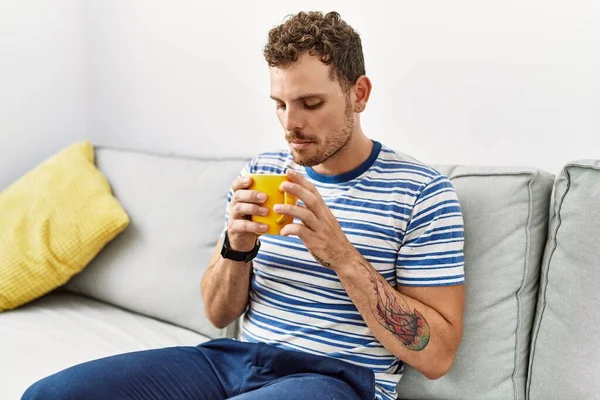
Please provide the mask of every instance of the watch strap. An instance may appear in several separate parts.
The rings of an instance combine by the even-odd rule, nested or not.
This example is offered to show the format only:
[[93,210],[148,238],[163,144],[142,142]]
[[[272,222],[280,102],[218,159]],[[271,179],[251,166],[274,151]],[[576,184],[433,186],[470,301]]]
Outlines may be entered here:
[[241,262],[250,262],[255,258],[258,253],[260,246],[260,242],[258,239],[254,248],[250,251],[246,252],[242,252],[238,251],[232,249],[230,244],[227,230],[225,232],[222,249],[221,250],[221,256],[226,259]]

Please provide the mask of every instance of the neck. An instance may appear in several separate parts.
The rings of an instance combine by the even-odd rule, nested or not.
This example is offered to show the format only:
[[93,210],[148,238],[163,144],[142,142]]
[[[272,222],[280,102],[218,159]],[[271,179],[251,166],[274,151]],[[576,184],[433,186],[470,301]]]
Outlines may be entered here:
[[360,127],[353,133],[352,137],[344,149],[321,164],[313,166],[313,170],[322,175],[339,175],[353,170],[361,165],[370,155],[372,150],[373,144],[371,140],[367,138]]

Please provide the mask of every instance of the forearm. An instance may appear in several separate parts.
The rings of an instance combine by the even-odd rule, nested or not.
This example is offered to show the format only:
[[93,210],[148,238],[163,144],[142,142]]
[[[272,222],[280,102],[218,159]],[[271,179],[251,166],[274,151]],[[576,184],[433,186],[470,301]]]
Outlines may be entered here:
[[207,269],[203,276],[201,285],[206,317],[210,320],[212,324],[219,328],[224,328],[240,316],[241,316],[247,307],[252,266],[252,262],[244,263],[226,259],[219,257],[217,261]]
[[430,379],[437,379],[448,371],[453,361],[461,334],[460,330],[445,319],[440,313],[428,306],[399,292],[393,287],[356,251],[348,260],[343,269],[336,270],[344,288],[378,341],[389,351],[401,360],[415,368]]

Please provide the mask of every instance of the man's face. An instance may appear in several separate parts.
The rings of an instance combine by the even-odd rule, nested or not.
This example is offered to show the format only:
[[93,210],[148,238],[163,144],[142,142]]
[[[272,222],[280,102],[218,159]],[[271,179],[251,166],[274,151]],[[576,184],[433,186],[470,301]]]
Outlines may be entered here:
[[350,94],[346,95],[337,81],[330,79],[330,68],[321,62],[317,57],[303,54],[296,62],[285,68],[270,67],[271,96],[276,102],[278,118],[283,128],[295,162],[300,165],[311,166],[321,164],[344,149],[352,136],[354,128],[354,116],[351,104]]

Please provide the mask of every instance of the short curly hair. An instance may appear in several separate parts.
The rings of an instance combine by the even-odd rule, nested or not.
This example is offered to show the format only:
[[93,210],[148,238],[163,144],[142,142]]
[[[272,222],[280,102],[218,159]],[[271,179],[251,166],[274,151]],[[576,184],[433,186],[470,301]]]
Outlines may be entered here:
[[349,90],[355,83],[359,77],[365,74],[364,58],[360,36],[352,27],[342,20],[338,12],[330,12],[326,14],[316,11],[301,12],[288,18],[284,23],[271,29],[268,35],[268,42],[263,51],[265,59],[271,67],[285,68],[297,60],[299,55],[307,52],[311,55],[318,56],[323,63],[331,66],[330,78],[337,79],[344,91]]

